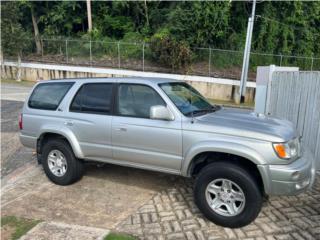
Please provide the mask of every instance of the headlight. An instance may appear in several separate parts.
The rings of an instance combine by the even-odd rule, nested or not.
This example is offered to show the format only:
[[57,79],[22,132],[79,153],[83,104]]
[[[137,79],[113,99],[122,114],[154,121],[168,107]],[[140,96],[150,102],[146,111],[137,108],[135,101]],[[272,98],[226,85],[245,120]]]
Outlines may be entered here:
[[300,154],[300,142],[299,138],[295,138],[285,143],[273,143],[273,147],[275,151],[279,158],[285,159],[289,159],[298,157]]

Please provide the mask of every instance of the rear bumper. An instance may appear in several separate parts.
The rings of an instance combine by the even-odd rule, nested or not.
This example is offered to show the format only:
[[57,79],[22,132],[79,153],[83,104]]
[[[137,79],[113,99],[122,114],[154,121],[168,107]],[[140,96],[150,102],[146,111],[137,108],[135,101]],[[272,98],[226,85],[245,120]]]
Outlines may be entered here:
[[265,192],[268,195],[295,195],[305,191],[311,188],[315,180],[316,171],[315,170],[315,159],[309,150],[305,149],[303,156],[298,159],[290,164],[282,165],[258,165],[259,170],[262,176],[264,184]]
[[21,133],[20,134],[20,142],[26,147],[36,149],[37,143],[37,138],[35,137],[24,135]]

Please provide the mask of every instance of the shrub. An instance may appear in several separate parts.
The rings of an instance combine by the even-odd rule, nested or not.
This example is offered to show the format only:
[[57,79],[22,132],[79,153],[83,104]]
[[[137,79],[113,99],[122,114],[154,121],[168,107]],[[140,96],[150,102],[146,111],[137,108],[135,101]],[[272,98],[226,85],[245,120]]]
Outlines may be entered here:
[[171,67],[173,70],[180,69],[186,69],[190,65],[192,58],[192,52],[189,46],[186,42],[177,41],[168,35],[164,34],[156,34],[151,38],[150,43],[151,56],[153,60],[165,66]]

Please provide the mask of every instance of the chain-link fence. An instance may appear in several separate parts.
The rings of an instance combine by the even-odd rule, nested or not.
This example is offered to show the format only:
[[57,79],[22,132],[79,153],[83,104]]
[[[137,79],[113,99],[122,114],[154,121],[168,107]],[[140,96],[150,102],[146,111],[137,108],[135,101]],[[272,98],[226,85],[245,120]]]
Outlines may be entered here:
[[[192,54],[191,64],[187,68],[181,69],[175,69],[159,63],[153,56],[150,44],[146,43],[113,42],[67,39],[41,39],[41,51],[37,53],[34,39],[27,39],[25,46],[22,51],[21,60],[27,61],[89,66],[135,70],[185,74],[226,78],[236,79],[240,79],[243,59],[243,51],[239,51],[209,48],[191,48]],[[320,70],[320,58],[299,56],[291,56],[279,54],[256,53],[252,52],[250,58],[249,80],[254,80],[257,66],[269,65],[274,64],[280,66],[296,66],[303,70]],[[4,53],[4,60],[16,60],[17,56]]]

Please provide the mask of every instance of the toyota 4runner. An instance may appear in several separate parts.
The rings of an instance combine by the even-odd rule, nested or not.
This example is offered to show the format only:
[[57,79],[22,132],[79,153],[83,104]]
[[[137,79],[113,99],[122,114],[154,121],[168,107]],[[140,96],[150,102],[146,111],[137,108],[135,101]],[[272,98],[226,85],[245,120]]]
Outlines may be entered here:
[[313,185],[315,174],[314,159],[308,150],[301,147],[300,139],[292,124],[288,121],[246,111],[226,109],[209,103],[200,93],[186,83],[167,79],[145,78],[103,78],[101,79],[73,79],[42,81],[35,85],[23,108],[19,121],[21,142],[25,146],[36,149],[39,163],[41,163],[48,178],[55,183],[61,185],[72,184],[83,176],[85,161],[92,161],[115,164],[163,172],[195,178],[194,189],[194,199],[198,207],[207,218],[217,224],[228,227],[240,227],[248,224],[254,220],[260,212],[264,195],[291,195],[301,193]]

